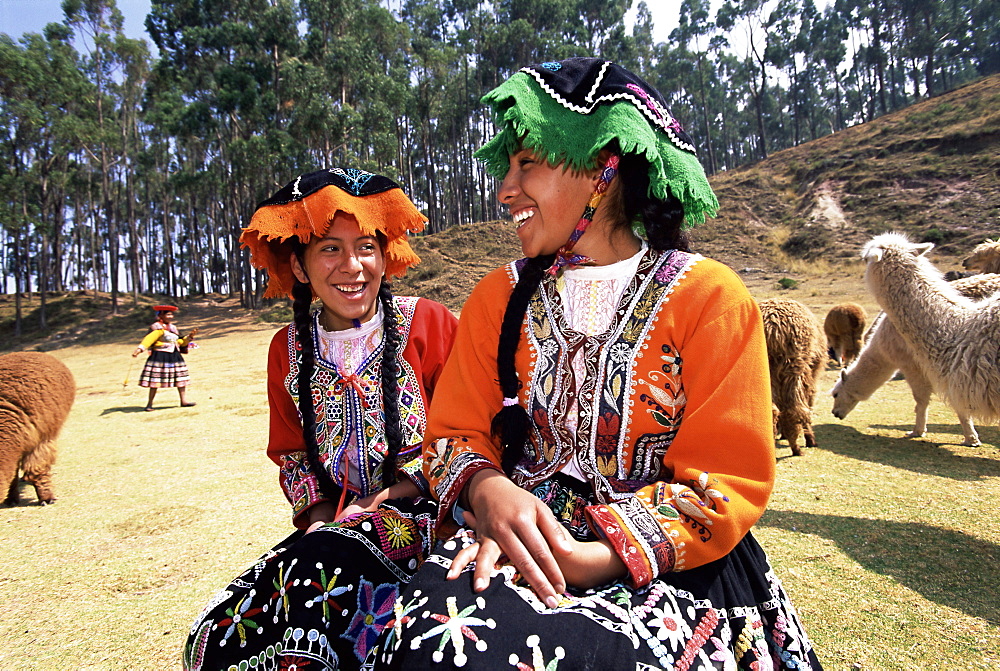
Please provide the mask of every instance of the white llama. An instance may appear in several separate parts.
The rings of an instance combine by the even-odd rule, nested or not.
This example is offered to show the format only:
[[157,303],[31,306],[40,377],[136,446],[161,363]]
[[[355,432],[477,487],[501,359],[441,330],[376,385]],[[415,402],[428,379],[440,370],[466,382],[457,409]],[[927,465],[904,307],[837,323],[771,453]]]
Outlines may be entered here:
[[982,421],[993,422],[1000,420],[1000,295],[995,294],[978,302],[964,296],[923,256],[934,247],[932,243],[913,244],[904,234],[887,233],[875,237],[863,247],[861,257],[867,261],[866,282],[868,288],[913,352],[933,386],[956,411]]
[[[844,370],[831,392],[834,399],[832,412],[838,419],[845,419],[859,402],[866,400],[898,370],[902,372],[916,404],[914,428],[906,437],[921,437],[925,435],[929,401],[933,391],[932,384],[919,365],[919,361],[900,335],[891,321],[885,318],[885,313],[879,313],[867,333],[861,353],[851,366]],[[1000,274],[979,274],[952,282],[953,286],[964,296],[975,299],[982,299],[1000,290]],[[979,438],[972,421],[967,414],[956,412],[965,438],[963,446],[980,446]]]
[[[845,419],[859,402],[869,399],[876,390],[892,378],[897,369],[901,372],[910,388],[915,404],[914,428],[905,437],[919,438],[925,436],[929,402],[933,391],[931,383],[914,358],[912,352],[885,314],[881,312],[874,321],[869,332],[869,337],[860,354],[850,367],[841,371],[841,375],[831,391],[834,400],[832,414],[839,419]],[[956,412],[964,435],[964,446],[980,446],[979,436],[969,416],[961,412]]]

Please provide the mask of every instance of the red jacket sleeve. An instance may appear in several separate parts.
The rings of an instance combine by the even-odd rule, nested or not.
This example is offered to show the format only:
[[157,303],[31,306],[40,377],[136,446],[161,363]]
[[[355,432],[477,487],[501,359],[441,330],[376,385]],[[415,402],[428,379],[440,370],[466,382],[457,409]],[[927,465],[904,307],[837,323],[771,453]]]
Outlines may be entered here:
[[290,371],[290,360],[289,327],[285,327],[275,334],[269,348],[267,375],[267,386],[270,411],[270,427],[267,454],[279,467],[279,484],[293,508],[293,523],[300,528],[308,527],[308,509],[321,502],[329,500],[321,493],[317,478],[305,458],[305,444],[302,434],[302,425],[298,410],[285,385],[285,381]]

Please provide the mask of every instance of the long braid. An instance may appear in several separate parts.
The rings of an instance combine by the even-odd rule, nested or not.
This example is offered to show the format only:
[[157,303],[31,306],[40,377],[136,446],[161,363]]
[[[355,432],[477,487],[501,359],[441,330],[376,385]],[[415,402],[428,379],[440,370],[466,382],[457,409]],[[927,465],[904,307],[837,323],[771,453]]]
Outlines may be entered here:
[[401,344],[401,337],[399,331],[399,319],[395,306],[389,283],[383,279],[378,295],[383,311],[383,339],[384,343],[381,364],[381,381],[383,404],[384,428],[387,446],[386,455],[383,465],[383,486],[388,487],[396,482],[396,460],[403,447],[403,438],[399,410],[399,392],[398,383],[399,371],[397,357]]
[[294,321],[296,329],[296,338],[301,354],[298,375],[298,406],[302,421],[303,438],[306,446],[306,460],[309,467],[316,477],[320,491],[328,499],[335,501],[339,498],[341,488],[333,479],[320,459],[319,448],[316,439],[316,413],[312,395],[311,380],[315,366],[315,357],[310,310],[313,296],[310,285],[296,280],[292,290]]
[[498,342],[497,358],[498,378],[506,404],[494,417],[491,424],[492,434],[499,439],[502,448],[501,467],[508,476],[513,473],[514,468],[524,455],[524,447],[528,437],[530,418],[521,403],[513,403],[521,384],[517,377],[515,357],[521,334],[521,326],[530,301],[544,276],[546,269],[551,266],[556,255],[545,255],[529,259],[520,272],[518,280],[506,306]]

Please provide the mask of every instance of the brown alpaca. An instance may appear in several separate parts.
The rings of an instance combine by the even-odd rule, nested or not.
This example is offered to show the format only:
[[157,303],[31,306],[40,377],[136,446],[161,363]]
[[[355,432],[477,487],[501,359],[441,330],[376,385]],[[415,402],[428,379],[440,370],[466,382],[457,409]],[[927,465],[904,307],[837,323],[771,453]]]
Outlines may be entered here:
[[833,351],[836,359],[841,366],[845,366],[852,362],[859,354],[862,344],[862,337],[867,320],[867,316],[863,307],[855,303],[842,303],[831,308],[824,321],[824,330],[828,345]]
[[1000,273],[1000,237],[996,240],[987,240],[981,243],[974,248],[969,256],[964,259],[962,263],[965,269],[971,271],[977,271],[981,273]]
[[803,304],[791,299],[775,298],[759,301],[764,327],[768,356],[773,403],[778,409],[777,427],[780,435],[788,441],[793,455],[801,456],[798,438],[802,432],[806,447],[816,447],[816,442],[812,427],[812,408],[816,392],[818,378],[826,363],[826,345],[822,327],[813,313]]
[[38,352],[18,352],[0,355],[0,484],[10,484],[4,505],[16,505],[20,499],[18,476],[19,468],[23,470],[25,480],[34,486],[39,503],[45,505],[55,501],[51,480],[51,469],[56,457],[56,439],[73,403],[75,396],[75,381],[69,369],[52,355]]

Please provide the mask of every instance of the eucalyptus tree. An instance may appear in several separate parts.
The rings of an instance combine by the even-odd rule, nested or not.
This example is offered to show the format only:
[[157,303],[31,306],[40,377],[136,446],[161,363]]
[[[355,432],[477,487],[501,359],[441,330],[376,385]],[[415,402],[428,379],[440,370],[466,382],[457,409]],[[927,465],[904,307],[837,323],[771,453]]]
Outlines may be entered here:
[[4,247],[9,256],[3,273],[13,275],[15,299],[15,336],[22,334],[22,292],[30,287],[30,275],[27,268],[27,260],[30,256],[23,248],[29,238],[27,231],[33,218],[37,217],[37,203],[28,197],[26,185],[31,162],[31,149],[40,115],[29,95],[31,84],[29,74],[31,68],[22,46],[15,43],[8,35],[0,33],[0,120],[3,124],[2,153],[5,168],[0,174],[0,224],[9,243]]
[[726,0],[720,7],[716,16],[716,23],[719,28],[728,32],[738,29],[742,30],[745,42],[742,66],[738,70],[739,80],[733,84],[745,85],[751,99],[756,116],[756,149],[759,158],[766,158],[768,154],[767,123],[765,117],[768,104],[770,75],[768,71],[767,49],[768,45],[768,29],[777,17],[773,14],[768,15],[767,0]]
[[572,0],[569,4],[567,15],[574,30],[568,36],[572,43],[583,48],[590,54],[595,55],[610,52],[615,45],[626,38],[624,30],[624,16],[632,4],[631,0]]
[[[719,85],[710,81],[712,68],[709,53],[712,37],[718,28],[710,21],[710,4],[708,0],[682,0],[678,17],[678,25],[670,34],[671,43],[677,46],[685,56],[681,63],[692,63],[691,89],[700,113],[701,139],[707,151],[704,159],[707,163],[706,168],[709,174],[714,174],[719,168],[714,155],[713,142],[712,116],[710,108],[708,86]],[[677,67],[676,61],[671,59],[659,61],[672,69]]]
[[656,61],[656,46],[653,34],[653,17],[645,0],[640,0],[636,7],[636,14],[631,34],[625,34],[624,23],[616,24],[614,31],[605,41],[600,50],[601,55],[622,65],[633,72],[642,73],[648,73],[652,71]]
[[8,168],[2,183],[4,194],[2,202],[4,225],[12,239],[16,293],[29,286],[33,271],[41,297],[40,328],[46,328],[46,291],[62,289],[63,234],[66,205],[66,184],[71,167],[71,157],[78,147],[80,113],[86,113],[85,101],[92,94],[78,62],[78,54],[68,42],[68,29],[58,24],[48,24],[44,36],[34,33],[25,34],[19,46],[5,35],[0,36],[0,85],[6,132],[4,145]]
[[[892,5],[898,14],[905,45],[904,55],[913,63],[915,93],[919,96],[919,78],[923,80],[925,97],[930,97],[949,87],[950,64],[942,55],[951,52],[954,62],[961,62],[961,53],[958,44],[963,26],[968,23],[967,3],[945,0],[903,0]],[[994,14],[992,22],[994,26],[1000,18]]]
[[120,73],[110,88],[114,94],[118,105],[117,117],[117,154],[120,158],[115,182],[117,193],[116,201],[119,206],[119,216],[124,220],[128,235],[128,266],[134,304],[138,302],[141,269],[139,220],[145,217],[145,202],[137,198],[137,186],[138,160],[146,141],[146,130],[141,123],[140,108],[150,70],[150,56],[146,41],[132,39],[119,35],[113,43],[113,52],[120,65]]
[[833,85],[832,116],[830,123],[830,131],[835,132],[846,127],[847,120],[840,69],[846,55],[847,27],[840,12],[833,5],[828,5],[819,17],[813,19],[810,25],[808,59],[822,69]]
[[968,12],[968,21],[965,27],[967,34],[967,46],[969,58],[979,76],[983,76],[1000,72],[1000,51],[997,47],[1000,42],[1000,23],[997,19],[1000,14],[1000,0],[980,0],[973,3]]
[[115,150],[121,147],[115,139],[125,114],[116,93],[116,78],[121,76],[121,41],[126,39],[123,33],[123,17],[114,0],[63,0],[62,6],[66,24],[74,30],[85,48],[84,71],[93,84],[96,124],[85,145],[85,149],[97,165],[100,172],[101,219],[107,228],[108,252],[108,278],[111,290],[112,314],[118,313],[120,249],[120,213],[114,200],[113,173],[114,165],[121,161],[121,154]]
[[852,36],[861,42],[854,50],[851,71],[854,87],[858,97],[856,111],[862,121],[866,121],[889,110],[886,69],[888,60],[888,55],[885,45],[888,38],[887,9],[882,0],[837,0],[836,7],[843,17]]
[[400,163],[399,122],[409,94],[409,81],[412,71],[407,70],[406,59],[408,48],[407,29],[375,0],[301,0],[301,16],[306,26],[301,61],[289,64],[288,77],[303,86],[296,97],[293,132],[310,146],[314,163],[320,166],[347,165],[382,171],[398,178],[406,171]]
[[[223,3],[206,0],[153,0],[145,27],[161,53],[153,69],[149,91],[151,99],[164,99],[181,109],[169,113],[175,124],[177,184],[211,185],[208,194],[181,193],[174,203],[177,225],[169,241],[178,243],[177,256],[167,262],[184,264],[195,263],[191,240],[196,236],[218,236],[224,248],[226,289],[240,290],[243,305],[253,307],[260,292],[247,258],[236,242],[260,195],[269,191],[295,140],[287,133],[295,98],[284,88],[281,75],[286,63],[298,56],[301,47],[294,4],[289,0],[239,0]],[[195,200],[180,211],[175,207],[189,196]],[[195,221],[196,211],[203,215]]]
[[[412,194],[420,205],[425,205],[431,231],[440,230],[457,221],[444,222],[444,218],[453,215],[444,204],[451,186],[456,180],[456,162],[453,147],[446,147],[447,142],[455,143],[455,126],[446,116],[454,117],[453,110],[447,110],[450,95],[454,95],[454,81],[460,74],[460,55],[454,39],[455,24],[440,5],[432,0],[406,0],[402,10],[402,20],[410,26],[412,105],[412,119],[418,139],[410,158],[416,183],[416,192]],[[467,113],[461,115],[464,121],[468,119]]]

